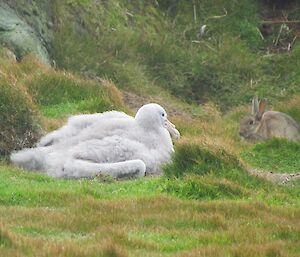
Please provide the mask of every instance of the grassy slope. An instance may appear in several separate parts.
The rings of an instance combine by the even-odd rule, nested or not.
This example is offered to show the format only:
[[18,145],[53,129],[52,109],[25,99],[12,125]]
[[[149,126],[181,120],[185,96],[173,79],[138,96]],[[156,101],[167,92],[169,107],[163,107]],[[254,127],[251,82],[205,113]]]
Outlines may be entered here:
[[90,113],[97,112],[101,112],[113,109],[125,110],[120,93],[111,81],[105,80],[89,80],[80,78],[63,71],[57,71],[45,67],[36,60],[30,56],[24,59],[21,63],[17,64],[5,57],[5,49],[0,49],[0,65],[1,69],[0,86],[1,95],[0,116],[1,121],[0,128],[1,132],[0,141],[0,155],[7,155],[13,150],[32,146],[41,135],[41,128],[46,129],[50,129],[58,126],[58,118],[65,119],[68,115],[86,112]]
[[[122,1],[118,4],[108,1],[103,10],[103,5],[94,6],[94,1],[73,1],[55,1],[56,13],[64,17],[76,14],[76,23],[59,24],[55,52],[59,65],[78,74],[107,76],[115,81],[118,86],[142,95],[148,93],[165,103],[178,104],[182,110],[172,119],[183,135],[183,139],[177,145],[173,163],[165,168],[166,176],[132,181],[92,180],[56,180],[42,175],[19,170],[4,163],[0,164],[0,256],[252,256],[298,256],[300,251],[299,244],[300,189],[298,184],[288,186],[274,185],[261,179],[249,176],[239,165],[241,153],[243,160],[267,169],[271,163],[258,158],[270,148],[277,149],[278,141],[264,143],[256,148],[241,141],[237,134],[238,121],[247,111],[247,106],[237,107],[222,116],[214,104],[209,103],[201,107],[184,104],[174,97],[170,101],[168,92],[156,91],[162,87],[178,94],[187,89],[197,100],[195,85],[209,85],[209,94],[204,97],[218,102],[235,104],[247,101],[254,91],[269,96],[268,89],[277,77],[278,83],[273,85],[271,97],[278,99],[295,91],[297,80],[296,61],[298,49],[286,56],[262,58],[254,51],[261,46],[255,33],[257,5],[252,1],[200,1],[196,1],[200,17],[211,26],[208,37],[203,44],[192,44],[197,26],[193,25],[192,7],[184,0],[181,7],[169,9],[159,0],[160,7],[151,4],[144,6],[139,2]],[[25,87],[40,116],[42,126],[46,129],[52,129],[60,125],[70,113],[101,111],[111,108],[124,109],[117,90],[108,81],[108,90],[97,90],[98,82],[85,80],[62,71],[44,70],[31,59],[20,64],[2,65],[1,71],[9,74],[11,85],[15,81]],[[275,107],[291,114],[299,121],[299,95],[285,101],[276,103]],[[92,15],[95,19],[85,27],[96,28],[86,38],[69,30],[74,26],[81,32],[80,20],[89,20]],[[281,169],[287,169],[281,154],[272,158],[272,164]],[[229,13],[223,22],[206,18],[223,12],[223,4]],[[285,158],[295,152],[288,142],[280,141],[286,152]],[[253,82],[250,92],[243,94],[251,76],[259,78],[259,83]],[[295,72],[294,76],[276,76],[289,70],[289,62]],[[134,15],[134,21],[123,12],[125,5]],[[236,38],[242,23],[245,33],[240,40]],[[248,11],[239,17],[235,10],[240,8]],[[46,92],[50,89],[59,90],[52,96]],[[229,91],[225,87],[238,84],[237,88]],[[278,67],[270,67],[271,60],[276,60]],[[298,162],[295,167],[288,166],[292,171],[300,168]],[[191,71],[196,80],[189,81],[190,75]],[[218,51],[209,53],[209,46]],[[281,93],[282,85],[288,89]],[[237,97],[230,101],[232,93]],[[228,35],[223,33],[226,27]],[[163,33],[167,30],[175,33]],[[220,95],[214,93],[220,89]],[[222,84],[222,88],[214,87]]]
[[[293,45],[293,51],[279,56],[266,54],[267,47],[278,37],[279,27],[275,26],[271,35],[263,40],[259,32],[260,23],[261,1],[215,0],[194,1],[195,5],[196,17],[194,14],[192,1],[154,1],[150,2],[138,1],[107,1],[103,5],[90,0],[84,1],[75,0],[71,1],[53,1],[55,28],[53,48],[53,57],[59,66],[74,72],[91,76],[110,77],[119,88],[136,92],[141,95],[146,94],[156,95],[166,90],[188,101],[203,102],[210,100],[218,104],[222,110],[227,110],[231,107],[248,102],[255,93],[274,101],[286,97],[295,92],[299,92],[299,76],[297,71],[300,47],[297,42]],[[287,33],[281,33],[278,40],[290,40],[296,32],[292,29]],[[199,29],[204,23],[207,27],[204,36],[199,36]],[[295,16],[295,11],[288,11]],[[225,9],[227,14],[222,17]],[[293,9],[297,8],[296,2]]]

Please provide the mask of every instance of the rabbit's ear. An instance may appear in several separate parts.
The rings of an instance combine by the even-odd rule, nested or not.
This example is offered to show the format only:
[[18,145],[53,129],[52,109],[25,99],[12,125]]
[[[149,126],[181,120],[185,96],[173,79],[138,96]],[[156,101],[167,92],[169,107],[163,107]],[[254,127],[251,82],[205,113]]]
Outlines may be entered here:
[[261,119],[263,114],[264,114],[266,107],[267,101],[264,99],[260,101],[259,104],[259,108],[257,114],[256,113],[256,117],[259,121]]
[[254,96],[252,100],[252,115],[256,115],[258,113],[259,109],[258,97],[256,96]]

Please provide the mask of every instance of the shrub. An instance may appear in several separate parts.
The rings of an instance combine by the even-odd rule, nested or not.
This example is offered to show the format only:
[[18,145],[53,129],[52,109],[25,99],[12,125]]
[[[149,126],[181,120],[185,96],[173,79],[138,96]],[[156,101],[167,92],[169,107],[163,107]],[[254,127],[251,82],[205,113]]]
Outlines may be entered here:
[[0,155],[4,156],[9,154],[13,150],[32,146],[35,141],[36,141],[40,134],[40,130],[38,124],[37,112],[29,96],[24,91],[24,89],[19,86],[14,84],[10,81],[4,79],[0,79]]

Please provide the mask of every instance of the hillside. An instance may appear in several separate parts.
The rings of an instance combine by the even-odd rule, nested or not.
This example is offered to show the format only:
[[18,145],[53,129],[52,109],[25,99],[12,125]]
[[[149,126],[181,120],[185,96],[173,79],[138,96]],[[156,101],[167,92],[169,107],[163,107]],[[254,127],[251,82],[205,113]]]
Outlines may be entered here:
[[[298,41],[300,13],[298,1],[267,0],[263,1],[237,0],[152,1],[40,0],[1,0],[0,6],[0,256],[119,256],[188,256],[295,257],[300,255],[300,173],[300,143],[277,138],[251,145],[238,135],[240,119],[250,111],[250,102],[254,94],[268,99],[268,108],[288,113],[300,124],[300,72],[298,68],[300,45]],[[7,157],[13,150],[33,146],[41,136],[63,125],[69,116],[80,113],[90,113],[117,110],[133,114],[142,104],[155,101],[165,107],[171,120],[182,134],[182,139],[175,143],[173,162],[163,167],[163,175],[127,181],[103,177],[76,180],[58,179],[16,168],[10,164]]]
[[[166,90],[174,95],[180,95],[182,99],[189,102],[201,103],[212,101],[218,104],[223,111],[248,101],[256,93],[271,100],[282,99],[298,91],[299,76],[297,71],[299,50],[297,37],[299,34],[297,24],[292,22],[298,20],[297,11],[298,5],[297,1],[253,1],[249,0],[239,1],[220,0],[214,1],[126,1],[107,1],[103,3],[91,0],[83,1],[5,1],[12,11],[35,32],[32,41],[39,41],[33,50],[28,49],[27,40],[25,49],[20,49],[20,42],[12,45],[19,60],[27,52],[33,52],[43,60],[49,56],[46,62],[89,78],[99,77],[111,79],[119,88],[132,91],[139,95],[156,94],[158,90]],[[7,37],[14,38],[14,29],[0,36],[0,40],[9,44]],[[0,24],[4,31],[8,24]],[[46,49],[47,53],[41,54],[40,49]],[[287,23],[276,23],[276,21],[287,21]],[[204,25],[206,29],[201,33]]]

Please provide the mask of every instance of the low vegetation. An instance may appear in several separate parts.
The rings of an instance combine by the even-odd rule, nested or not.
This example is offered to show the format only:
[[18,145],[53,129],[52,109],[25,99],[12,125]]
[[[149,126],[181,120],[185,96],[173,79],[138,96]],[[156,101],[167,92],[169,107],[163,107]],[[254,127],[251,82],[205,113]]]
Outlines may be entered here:
[[249,149],[242,153],[242,158],[249,162],[252,166],[275,172],[291,173],[300,171],[300,143],[296,142],[277,139],[274,139],[269,141],[257,144],[253,146]]
[[11,63],[7,60],[0,58],[1,67],[0,86],[0,129],[0,155],[7,155],[13,150],[31,146],[37,139],[40,135],[39,120],[36,107],[33,103],[31,97],[27,94],[26,89],[23,84],[17,82],[20,75],[20,69],[17,68],[16,65]]
[[[253,145],[242,140],[237,133],[240,119],[250,111],[250,100],[254,94],[268,98],[268,108],[288,113],[300,123],[300,105],[298,60],[299,46],[296,41],[289,52],[275,54],[274,40],[285,42],[293,37],[294,30],[286,34],[278,34],[280,27],[276,25],[272,34],[263,39],[259,32],[261,1],[233,1],[225,0],[207,1],[104,1],[78,0],[56,1],[51,2],[54,24],[54,42],[50,52],[57,65],[55,69],[46,67],[30,56],[17,63],[6,56],[4,48],[0,53],[0,256],[150,256],[186,256],[297,257],[300,252],[300,180],[277,184],[249,174],[244,167],[248,166],[276,173],[294,173],[300,170],[299,143],[275,139]],[[151,101],[161,103],[183,136],[176,144],[172,162],[163,168],[164,175],[128,181],[116,181],[109,177],[74,180],[55,179],[39,173],[24,171],[10,165],[6,157],[14,149],[32,146],[41,134],[61,126],[69,116],[78,113],[101,112],[112,109],[133,112],[130,108]],[[130,101],[122,98],[123,92],[132,94]],[[207,27],[203,36],[198,33],[204,23]],[[291,18],[298,19],[296,12],[291,12]]]
[[58,125],[56,123],[52,124],[47,118],[64,118],[72,114],[87,112],[90,113],[97,112],[101,112],[113,109],[117,109],[121,110],[125,108],[120,94],[112,82],[106,80],[96,81],[81,79],[66,72],[53,70],[45,67],[32,57],[25,58],[22,63],[17,64],[3,56],[0,60],[1,68],[0,86],[1,90],[0,98],[1,102],[0,109],[1,127],[0,148],[0,155],[4,156],[8,154],[13,150],[32,146],[42,134],[44,129],[50,129]]
[[[264,36],[260,13],[266,13],[270,10],[275,10],[280,5],[274,1],[234,1],[230,0],[202,1],[108,1],[104,4],[92,1],[54,1],[53,5],[55,26],[53,49],[53,57],[59,67],[88,76],[110,77],[119,88],[133,91],[139,95],[158,94],[158,90],[167,90],[187,101],[200,103],[211,101],[218,104],[223,111],[247,102],[256,94],[274,101],[281,100],[289,95],[299,91],[298,61],[299,45],[295,39],[298,30],[291,25],[282,31],[280,24],[269,25],[270,33]],[[293,48],[280,56],[270,53],[270,49],[277,49],[284,42]],[[297,9],[298,4],[294,1],[292,7],[287,3],[285,7],[287,13],[297,20],[297,13],[293,10]],[[204,31],[201,35],[201,26],[206,26]]]
[[58,180],[41,175],[18,170],[3,164],[0,169],[1,213],[2,220],[0,253],[9,257],[13,252],[30,256],[38,255],[47,256],[51,255],[64,256],[156,256],[197,256],[204,253],[208,256],[236,255],[241,256],[265,256],[297,256],[299,241],[297,235],[299,231],[299,189],[275,186],[259,179],[250,177],[241,170],[234,172],[227,170],[229,176],[234,176],[238,179],[227,179],[210,174],[205,176],[188,176],[183,179],[176,179],[162,177],[120,182],[116,181],[106,182],[96,180]]

